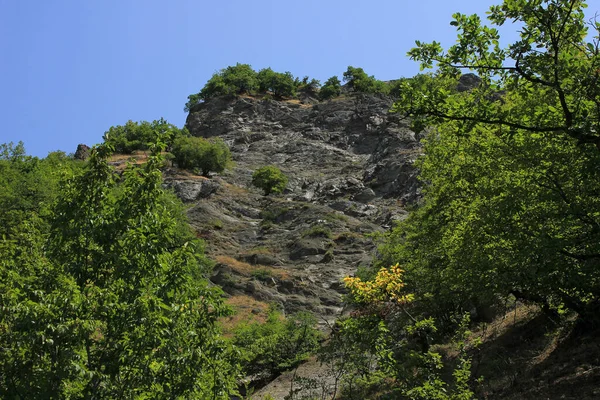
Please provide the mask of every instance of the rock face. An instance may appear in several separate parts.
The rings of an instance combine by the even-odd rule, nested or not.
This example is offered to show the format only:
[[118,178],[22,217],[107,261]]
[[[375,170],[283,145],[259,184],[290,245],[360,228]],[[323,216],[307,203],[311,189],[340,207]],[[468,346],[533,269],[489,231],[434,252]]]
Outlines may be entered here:
[[89,157],[90,147],[84,144],[78,144],[76,151],[74,154],[74,158],[78,160],[85,160]]
[[[232,296],[250,296],[259,301],[278,303],[287,312],[309,310],[326,320],[334,320],[342,310],[343,277],[354,274],[358,267],[370,265],[375,249],[370,233],[383,231],[405,215],[402,205],[419,200],[419,189],[413,164],[421,149],[419,139],[397,115],[388,112],[392,102],[390,98],[374,95],[357,95],[314,104],[291,101],[262,100],[250,97],[222,97],[194,106],[187,119],[186,126],[194,136],[223,138],[230,146],[235,164],[234,168],[210,179],[167,171],[166,182],[190,207],[188,212],[193,228],[207,241],[207,252],[217,263],[212,280]],[[251,175],[257,168],[271,164],[278,166],[289,178],[288,188],[281,196],[265,196],[251,185]]]

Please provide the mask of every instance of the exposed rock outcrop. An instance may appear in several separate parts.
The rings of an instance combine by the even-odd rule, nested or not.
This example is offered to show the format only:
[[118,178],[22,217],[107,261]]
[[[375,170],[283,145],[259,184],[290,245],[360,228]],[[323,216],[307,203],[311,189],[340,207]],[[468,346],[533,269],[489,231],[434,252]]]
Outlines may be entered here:
[[[328,322],[335,319],[342,310],[343,277],[354,273],[359,266],[369,266],[376,248],[369,233],[384,231],[406,214],[401,206],[419,199],[419,189],[413,164],[421,149],[419,139],[397,115],[388,112],[392,102],[389,97],[374,95],[355,95],[320,103],[266,100],[250,97],[220,97],[195,106],[188,115],[186,126],[194,136],[223,138],[230,146],[235,164],[232,170],[208,179],[167,171],[166,182],[190,207],[188,212],[192,225],[201,237],[206,238],[208,253],[217,263],[212,280],[232,296],[248,295],[260,301],[279,303],[286,312],[309,309]],[[268,164],[276,164],[289,178],[288,188],[281,196],[266,196],[250,184],[253,170]]]
[[77,147],[76,151],[74,154],[74,158],[77,160],[85,160],[89,157],[90,147],[84,144],[79,144]]

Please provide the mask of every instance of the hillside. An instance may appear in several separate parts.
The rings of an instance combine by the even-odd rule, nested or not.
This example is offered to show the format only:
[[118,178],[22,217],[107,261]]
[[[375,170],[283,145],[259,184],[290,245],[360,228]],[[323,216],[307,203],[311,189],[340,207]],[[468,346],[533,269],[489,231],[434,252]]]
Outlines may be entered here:
[[[382,95],[357,95],[320,103],[269,100],[248,96],[216,98],[192,108],[186,125],[193,135],[223,138],[230,146],[235,163],[234,168],[209,179],[171,168],[166,170],[165,181],[186,203],[191,224],[207,244],[207,253],[217,263],[211,281],[223,288],[237,313],[225,323],[226,330],[245,320],[264,321],[269,304],[275,304],[288,314],[301,310],[317,314],[320,328],[327,333],[335,320],[345,313],[342,297],[346,292],[341,282],[343,277],[355,274],[359,268],[370,266],[377,255],[373,234],[387,231],[407,214],[406,208],[418,202],[420,191],[413,162],[421,152],[420,136],[409,130],[407,122],[388,112],[392,100]],[[598,343],[593,333],[581,330],[571,323],[564,325],[544,316],[536,306],[519,303],[515,307],[500,311],[493,320],[476,320],[473,338],[482,339],[481,349],[472,351],[474,375],[485,377],[476,394],[487,399],[548,398],[596,398],[596,381],[600,379]],[[332,372],[313,359],[297,370],[286,373],[257,393],[255,398],[285,398],[298,375],[313,380],[331,391],[334,385]],[[275,164],[291,178],[287,190],[281,195],[265,196],[251,184],[252,171],[265,164]],[[298,396],[322,393],[306,383]],[[450,359],[457,356],[448,348]]]
[[[188,115],[187,126],[192,135],[207,137],[220,136],[230,147],[235,165],[233,169],[209,179],[182,173],[175,169],[167,170],[165,182],[189,205],[188,214],[192,226],[206,242],[208,255],[217,262],[212,280],[233,297],[250,296],[263,303],[276,302],[287,312],[307,310],[319,315],[322,323],[334,321],[342,310],[343,277],[371,264],[375,248],[371,234],[383,231],[405,215],[403,204],[418,199],[418,186],[412,164],[420,150],[418,139],[396,115],[387,113],[392,100],[384,97],[364,95],[317,104],[302,104],[298,102],[266,100],[250,97],[232,97],[218,98],[196,106]],[[284,194],[277,196],[265,196],[250,183],[253,170],[268,164],[277,165],[291,179]]]

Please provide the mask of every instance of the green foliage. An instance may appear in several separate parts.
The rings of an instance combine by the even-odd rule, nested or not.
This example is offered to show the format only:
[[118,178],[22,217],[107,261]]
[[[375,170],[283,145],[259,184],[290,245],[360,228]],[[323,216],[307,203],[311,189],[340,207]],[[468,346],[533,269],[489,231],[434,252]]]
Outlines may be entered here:
[[323,225],[317,224],[302,232],[301,235],[303,237],[323,237],[331,239],[333,236],[331,229],[328,227]]
[[290,97],[295,97],[298,90],[310,93],[316,93],[320,85],[318,80],[306,77],[301,81],[289,72],[280,73],[274,71],[270,68],[261,69],[257,74],[249,64],[237,64],[221,70],[213,75],[199,93],[189,95],[183,111],[188,112],[196,105],[211,98],[224,95],[251,94],[261,93],[265,94],[265,99],[270,99],[271,94],[274,98]]
[[[95,148],[83,171],[63,184],[49,216],[50,228],[32,211],[12,231],[12,240],[4,236],[0,241],[0,332],[0,398],[204,398],[227,399],[235,384],[236,372],[225,344],[219,338],[214,321],[227,313],[218,291],[208,286],[204,276],[209,264],[202,255],[202,245],[193,236],[183,218],[181,203],[161,189],[160,154],[165,145],[155,146],[144,168],[129,167],[120,179],[106,161],[111,151],[106,145]],[[62,155],[50,156],[52,163],[60,162]]]
[[259,71],[257,75],[258,85],[260,92],[271,92],[275,96],[280,98],[284,96],[288,97],[292,97],[296,95],[296,84],[293,75],[289,72],[282,73],[274,72],[270,67]]
[[[184,112],[189,113],[194,106],[200,104],[202,100],[200,93],[194,93],[196,94],[191,94],[188,96],[188,100],[184,106]],[[211,82],[212,78],[208,81],[206,85],[207,85]],[[216,92],[217,90],[212,89]]]
[[64,177],[74,173],[81,167],[82,163],[67,156],[62,152],[51,152],[44,160],[26,155],[23,143],[19,141],[17,145],[10,143],[0,145],[0,190],[0,235],[11,235],[11,231],[26,221],[34,214],[40,217],[47,218],[56,196],[60,180]]
[[257,90],[259,86],[257,74],[250,65],[237,63],[235,66],[230,66],[221,70],[213,75],[199,93],[188,96],[188,101],[185,106],[184,111],[189,112],[192,107],[201,101],[205,101],[211,98],[224,95],[230,95],[247,93],[250,94]]
[[[458,347],[459,356],[455,367],[442,359],[440,354],[432,350],[432,344],[441,338],[435,334],[437,330],[432,319],[418,320],[412,318],[407,311],[388,309],[383,314],[381,309],[376,313],[363,308],[349,317],[342,319],[337,322],[329,342],[322,347],[319,354],[320,361],[328,365],[335,376],[340,376],[343,398],[358,399],[370,398],[376,392],[380,397],[383,392],[390,398],[457,400],[468,400],[474,397],[469,385],[471,377],[471,362],[466,352],[470,349],[467,344],[468,332],[462,328],[468,321],[461,325],[459,338],[455,342]],[[452,372],[452,379],[443,378],[449,368]]]
[[190,135],[185,128],[180,129],[161,118],[160,120],[156,120],[151,123],[146,121],[138,122],[129,121],[124,125],[116,126],[112,127],[104,134],[103,139],[106,144],[112,146],[115,152],[125,154],[130,154],[137,150],[148,150],[153,143],[159,138],[165,141],[169,146],[177,137]]
[[241,352],[241,361],[244,372],[249,375],[258,374],[265,374],[269,376],[273,376],[283,371],[293,368],[317,351],[320,337],[320,333],[315,329],[316,321],[310,313],[298,313],[285,318],[277,311],[270,309],[266,323],[255,322],[243,325],[237,328],[234,334],[233,342]]
[[316,79],[311,79],[307,76],[306,76],[301,80],[303,81],[298,81],[297,77],[296,79],[296,83],[297,89],[303,91],[312,95],[318,94],[319,90],[321,86],[320,81]]
[[252,184],[257,187],[263,190],[265,195],[268,195],[272,193],[281,193],[285,188],[288,182],[288,178],[275,166],[271,165],[269,166],[265,166],[258,169],[252,174]]
[[374,78],[374,76],[368,76],[362,68],[357,68],[349,66],[343,76],[344,81],[347,82],[348,86],[356,93],[386,93],[389,91],[389,87],[385,83]]
[[260,268],[253,270],[251,273],[252,276],[260,280],[264,281],[269,279],[273,277],[273,273],[271,270],[264,268]]
[[[598,194],[600,178],[600,87],[597,83],[600,65],[599,24],[586,25],[583,12],[584,1],[551,0],[536,2],[505,0],[502,5],[491,7],[488,19],[497,26],[511,21],[524,24],[520,39],[505,49],[500,48],[498,30],[482,25],[480,17],[455,14],[453,24],[459,32],[457,44],[443,53],[440,43],[420,44],[408,54],[426,68],[437,65],[438,73],[406,84],[395,110],[414,117],[416,127],[435,126],[435,134],[430,134],[425,145],[425,158],[420,161],[421,179],[427,184],[423,206],[397,228],[381,251],[387,262],[401,262],[405,267],[407,285],[441,314],[472,307],[484,307],[494,303],[496,297],[511,294],[540,303],[546,307],[562,305],[576,311],[587,321],[597,323],[600,292],[598,263],[600,251],[600,232],[596,227],[600,219]],[[476,71],[482,83],[469,91],[457,92],[456,87],[458,71],[464,68]]]
[[341,94],[341,82],[337,76],[331,76],[319,90],[319,96],[320,100],[328,100],[332,98],[337,97]]
[[174,157],[174,160],[180,168],[193,170],[197,169],[201,170],[204,176],[208,176],[209,172],[223,172],[231,163],[231,154],[228,146],[222,139],[218,138],[208,140],[200,137],[182,137],[176,139],[173,144],[171,151]]

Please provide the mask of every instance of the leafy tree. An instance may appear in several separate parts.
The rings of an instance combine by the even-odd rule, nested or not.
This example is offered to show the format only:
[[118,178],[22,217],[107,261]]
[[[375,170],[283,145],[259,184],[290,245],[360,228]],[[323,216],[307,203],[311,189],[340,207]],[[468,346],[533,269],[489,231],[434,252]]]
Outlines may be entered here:
[[341,82],[337,76],[333,76],[326,81],[319,91],[319,96],[320,100],[327,100],[339,96],[341,93]]
[[259,89],[262,92],[272,92],[274,96],[279,97],[287,96],[288,97],[292,97],[296,95],[296,84],[293,75],[289,72],[281,73],[275,72],[269,67],[258,72],[257,77]]
[[466,317],[460,325],[456,342],[459,353],[459,360],[453,371],[453,382],[448,382],[441,372],[444,362],[440,354],[433,351],[432,345],[441,338],[433,319],[417,314],[412,302],[420,300],[405,291],[403,272],[397,264],[389,268],[382,268],[370,279],[355,277],[345,278],[345,285],[349,292],[348,300],[356,311],[337,322],[329,341],[320,352],[320,359],[329,365],[332,371],[340,376],[344,398],[360,399],[368,397],[369,393],[384,393],[392,398],[429,399],[472,399],[473,394],[469,387],[470,371],[470,360],[465,351],[468,321]]
[[[191,110],[191,108],[198,104],[200,104],[202,100],[200,93],[195,93],[197,94],[190,94],[188,97],[188,103],[187,101],[184,107],[184,112],[189,113]],[[212,84],[211,83],[212,79],[208,81],[206,85]],[[216,92],[218,90],[212,89]]]
[[250,65],[237,63],[235,66],[230,66],[221,70],[213,75],[199,93],[188,96],[188,101],[183,109],[188,113],[192,107],[201,101],[205,101],[211,98],[224,95],[230,95],[247,93],[250,94],[258,89],[258,83],[257,74]]
[[313,354],[317,350],[321,334],[315,327],[316,323],[315,317],[308,313],[298,313],[285,318],[278,312],[271,309],[264,323],[255,322],[238,326],[234,333],[233,342],[241,352],[242,367],[247,375],[263,374],[273,376],[283,371],[293,368]]
[[298,89],[310,94],[317,94],[321,85],[319,80],[315,79],[311,79],[307,76],[306,76],[301,80],[303,81],[299,81],[297,77],[296,80],[296,85]]
[[182,137],[175,140],[172,147],[172,151],[175,161],[180,168],[189,169],[201,169],[203,176],[208,176],[209,172],[221,172],[225,170],[231,162],[231,154],[229,148],[223,140],[218,138],[210,140],[198,137]]
[[368,76],[362,68],[357,68],[349,66],[343,76],[344,80],[353,91],[359,93],[386,93],[390,90],[385,83],[374,78],[374,76]]
[[234,386],[236,373],[224,344],[219,338],[215,320],[226,313],[218,291],[209,287],[204,277],[208,264],[201,252],[201,245],[182,222],[181,205],[161,189],[160,154],[165,144],[152,147],[152,154],[143,168],[129,167],[118,184],[116,172],[106,162],[111,146],[103,145],[94,149],[85,170],[66,183],[54,210],[48,242],[36,227],[34,215],[14,232],[16,240],[1,239],[0,246],[3,256],[0,260],[0,344],[3,354],[0,358],[0,396],[7,398],[203,398],[226,399]]
[[180,129],[161,118],[160,120],[156,120],[151,123],[146,121],[138,122],[129,121],[124,125],[111,127],[103,136],[104,142],[112,146],[117,153],[130,154],[137,150],[148,150],[151,144],[161,136],[169,146],[177,136],[188,135],[186,128]]
[[263,190],[265,195],[268,195],[272,193],[281,193],[285,188],[288,182],[288,178],[284,175],[280,169],[275,166],[269,165],[271,166],[265,166],[258,169],[252,174],[252,184],[257,187]]
[[[63,175],[67,175],[79,169],[81,163],[74,160],[61,152],[51,152],[44,160],[26,155],[23,143],[19,141],[17,145],[10,143],[0,145],[0,185],[2,189],[0,193],[0,235],[12,235],[12,230],[26,221],[34,214],[39,217],[48,218],[52,204],[56,197],[60,180]],[[38,219],[38,223],[44,220]]]
[[[500,47],[498,30],[482,25],[480,17],[455,14],[453,24],[459,31],[457,44],[443,52],[440,43],[420,44],[408,54],[426,68],[436,65],[439,70],[434,77],[423,82],[406,81],[396,111],[412,116],[416,129],[434,125],[435,133],[428,136],[425,158],[421,162],[421,177],[427,183],[424,205],[395,231],[384,251],[387,261],[401,262],[406,269],[406,284],[434,300],[440,311],[493,303],[495,297],[511,293],[521,298],[537,301],[547,308],[565,306],[579,313],[585,321],[597,324],[600,299],[599,270],[600,252],[598,191],[600,179],[600,90],[598,85],[600,62],[599,39],[600,23],[586,24],[584,14],[585,2],[577,0],[540,0],[528,2],[505,0],[501,5],[490,7],[489,19],[493,25],[501,25],[509,21],[523,24],[519,40],[504,49]],[[460,69],[474,70],[481,79],[480,84],[469,91],[456,91]]]

